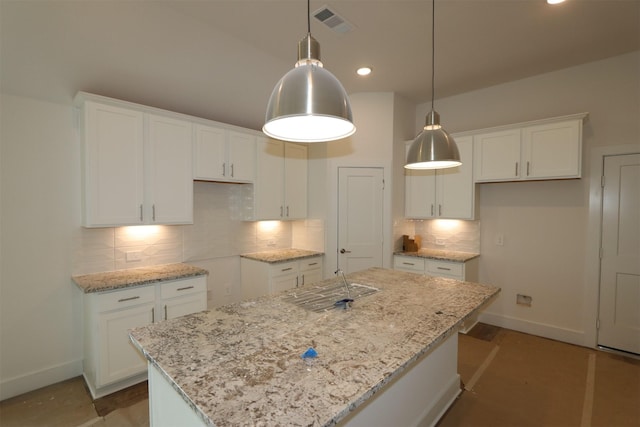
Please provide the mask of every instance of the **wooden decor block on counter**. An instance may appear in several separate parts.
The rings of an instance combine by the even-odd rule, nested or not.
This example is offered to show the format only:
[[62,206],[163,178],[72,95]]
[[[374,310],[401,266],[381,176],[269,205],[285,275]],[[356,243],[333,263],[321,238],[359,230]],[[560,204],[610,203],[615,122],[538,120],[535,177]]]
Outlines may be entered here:
[[414,239],[410,239],[408,235],[403,235],[403,250],[407,252],[418,252],[421,247],[421,237],[418,235],[414,236]]

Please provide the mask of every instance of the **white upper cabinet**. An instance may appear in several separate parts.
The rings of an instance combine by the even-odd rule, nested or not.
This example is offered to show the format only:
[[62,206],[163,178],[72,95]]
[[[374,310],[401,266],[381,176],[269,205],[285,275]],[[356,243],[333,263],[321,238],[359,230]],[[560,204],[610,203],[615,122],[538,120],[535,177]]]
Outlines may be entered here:
[[459,149],[462,165],[457,167],[437,170],[411,170],[405,169],[405,217],[410,218],[420,219],[433,218],[464,219],[474,219],[475,213],[475,195],[473,179],[473,148],[471,136],[453,136]]
[[500,130],[483,131],[474,135],[475,152],[474,157],[474,178],[476,182],[512,181],[523,180],[560,179],[580,178],[582,158],[582,122],[586,114],[579,114],[500,128]]
[[144,205],[147,210],[144,214],[145,222],[152,224],[181,224],[193,222],[193,189],[192,166],[192,124],[187,121],[153,115],[147,115],[148,123],[148,137],[145,153],[146,162],[145,167],[146,174],[145,188],[146,200]]
[[195,127],[194,156],[194,179],[216,181],[250,183],[254,181],[255,171],[256,139],[254,135],[206,125],[198,124]]
[[143,200],[143,181],[144,120],[142,112],[88,101],[84,105],[81,121],[83,157],[83,220],[86,227],[94,227],[127,224],[141,224]]
[[257,137],[256,178],[254,186],[253,215],[252,220],[284,220],[301,219],[307,217],[307,146],[285,142],[268,138]]
[[83,180],[84,214],[83,223],[84,227],[101,227],[148,224],[184,224],[193,222],[192,126],[189,121],[148,113],[127,103],[82,93],[78,101],[82,109],[80,133],[83,151]]

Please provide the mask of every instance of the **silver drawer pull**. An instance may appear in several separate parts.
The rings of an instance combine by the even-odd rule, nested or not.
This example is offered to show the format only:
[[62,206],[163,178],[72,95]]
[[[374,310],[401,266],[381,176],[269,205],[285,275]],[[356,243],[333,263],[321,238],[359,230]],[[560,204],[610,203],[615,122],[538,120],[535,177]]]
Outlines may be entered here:
[[118,302],[124,302],[138,299],[141,297],[139,296],[134,296],[132,297],[120,299],[119,298]]
[[185,290],[192,289],[194,288],[193,284],[192,286],[182,287],[177,289],[177,291],[181,291]]
[[319,264],[316,262],[312,263],[309,263],[308,266],[313,266]]
[[292,269],[292,267],[288,268],[287,268],[280,270],[284,272],[285,271],[293,270]]
[[451,268],[439,267],[437,267],[437,269],[442,270],[451,271]]
[[410,266],[416,265],[414,263],[404,262],[402,263],[405,265],[412,265]]

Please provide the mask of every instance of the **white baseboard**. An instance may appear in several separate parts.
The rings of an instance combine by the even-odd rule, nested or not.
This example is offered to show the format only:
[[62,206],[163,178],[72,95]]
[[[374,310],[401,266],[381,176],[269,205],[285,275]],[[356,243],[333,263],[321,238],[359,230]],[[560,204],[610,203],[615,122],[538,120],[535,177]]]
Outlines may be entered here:
[[83,359],[78,359],[61,364],[56,365],[37,371],[0,381],[0,400],[4,400],[31,391],[72,378],[82,375],[83,367]]
[[525,333],[585,347],[594,347],[587,342],[585,332],[581,331],[558,327],[553,325],[535,322],[492,313],[482,312],[479,316],[479,322],[501,327]]

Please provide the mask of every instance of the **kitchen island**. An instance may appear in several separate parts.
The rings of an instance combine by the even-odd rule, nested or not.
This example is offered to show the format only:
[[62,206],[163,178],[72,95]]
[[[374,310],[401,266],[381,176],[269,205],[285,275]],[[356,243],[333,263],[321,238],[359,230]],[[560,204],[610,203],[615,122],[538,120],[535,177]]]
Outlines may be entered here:
[[[457,332],[459,325],[489,302],[500,291],[496,287],[377,268],[347,275],[348,282],[376,288],[380,291],[356,300],[349,310],[335,309],[320,313],[307,310],[289,302],[300,289],[218,308],[130,331],[132,340],[149,360],[151,426],[170,425],[178,421],[181,425],[402,425],[422,423],[426,425],[434,424],[459,393],[459,377],[456,371],[457,351]],[[311,347],[318,353],[317,357],[304,359],[300,356]],[[310,286],[319,288],[335,283],[338,279],[329,279]]]

